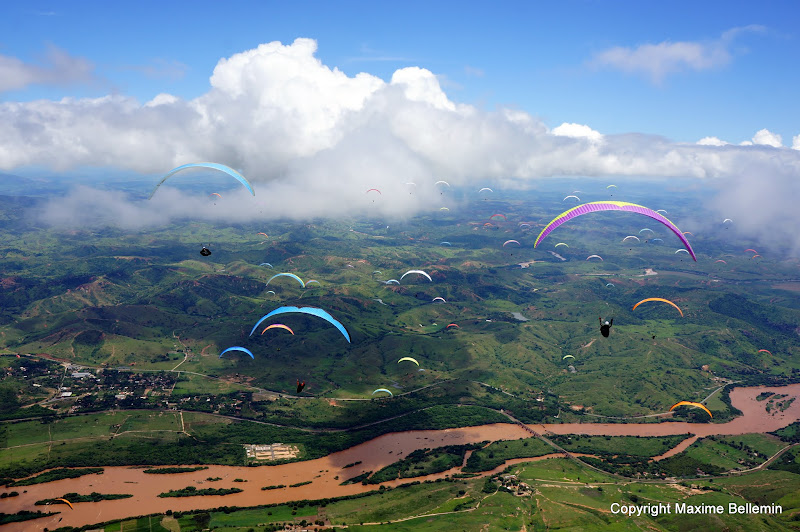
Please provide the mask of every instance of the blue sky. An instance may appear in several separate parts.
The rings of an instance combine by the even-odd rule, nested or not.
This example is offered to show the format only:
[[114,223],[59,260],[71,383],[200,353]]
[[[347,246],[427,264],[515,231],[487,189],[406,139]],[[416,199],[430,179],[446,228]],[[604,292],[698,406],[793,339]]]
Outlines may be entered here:
[[[23,102],[39,98],[96,97],[112,93],[132,96],[144,103],[163,91],[189,100],[208,91],[211,72],[220,59],[275,40],[288,44],[301,36],[318,41],[317,59],[352,76],[363,71],[388,81],[396,69],[415,65],[432,71],[451,100],[490,110],[500,105],[527,111],[552,128],[564,122],[584,124],[605,134],[634,132],[661,135],[678,142],[693,142],[710,135],[735,144],[749,139],[763,127],[780,136],[789,147],[793,136],[800,134],[800,105],[796,104],[800,67],[797,57],[800,8],[798,2],[621,2],[607,1],[467,3],[463,2],[101,2],[6,2],[0,22],[0,56],[16,59],[28,65],[42,65],[49,46],[56,47],[71,58],[86,61],[89,71],[71,83],[52,79],[0,92],[0,102]],[[686,43],[718,47],[725,53],[695,70],[680,60],[658,80],[646,68],[625,72],[619,64],[597,64],[597,56],[617,46],[635,51],[640,45]],[[724,32],[748,26],[724,43],[720,44]]]

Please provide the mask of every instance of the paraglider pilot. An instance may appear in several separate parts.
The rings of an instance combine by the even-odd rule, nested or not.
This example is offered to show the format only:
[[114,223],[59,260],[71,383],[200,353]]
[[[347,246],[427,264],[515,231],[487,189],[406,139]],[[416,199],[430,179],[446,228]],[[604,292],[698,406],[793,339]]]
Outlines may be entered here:
[[613,317],[609,322],[608,320],[604,322],[603,322],[602,318],[599,317],[601,334],[605,337],[609,337],[610,331],[610,329],[613,324]]

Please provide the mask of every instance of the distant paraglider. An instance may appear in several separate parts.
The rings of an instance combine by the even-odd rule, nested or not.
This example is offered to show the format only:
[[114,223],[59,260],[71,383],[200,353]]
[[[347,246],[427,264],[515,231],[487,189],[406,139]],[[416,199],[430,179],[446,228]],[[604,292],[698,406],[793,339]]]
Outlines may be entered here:
[[243,352],[247,354],[254,360],[254,356],[252,352],[248,349],[243,347],[235,346],[234,347],[230,347],[226,349],[220,353],[219,358],[222,358],[222,354],[223,355],[228,352],[234,351],[238,351]]
[[206,257],[211,255],[211,251],[207,248],[206,247],[202,247],[201,251],[200,249],[200,254],[205,257]]
[[597,255],[591,255],[586,258],[587,262],[589,259],[596,258],[600,259],[602,261],[604,260],[601,256]]
[[662,215],[645,207],[627,202],[607,201],[593,202],[577,206],[562,213],[553,219],[542,231],[537,238],[534,247],[537,247],[539,243],[543,240],[555,229],[566,222],[584,214],[601,211],[625,211],[645,215],[658,221],[669,228],[681,241],[689,252],[692,257],[696,260],[695,254],[686,238],[674,224]]
[[432,282],[432,279],[429,274],[421,270],[410,270],[406,272],[400,277],[401,281],[405,276],[413,273],[414,274],[419,274],[425,276],[428,280]]
[[713,418],[711,411],[704,405],[698,402],[680,401],[672,406],[669,411],[671,411],[680,406],[692,406],[703,410],[708,413],[711,418]]
[[296,388],[296,393],[301,393],[304,388],[306,384],[305,381],[300,382],[298,378]]
[[284,306],[276,309],[267,314],[258,320],[251,331],[250,335],[251,337],[260,324],[264,321],[274,316],[286,313],[301,313],[311,315],[322,318],[336,327],[350,344],[351,341],[350,336],[342,324],[330,315],[329,313],[322,309],[314,307],[308,307]]
[[151,199],[160,186],[169,178],[176,173],[185,169],[192,168],[206,168],[218,170],[232,176],[245,186],[250,193],[255,196],[254,190],[248,181],[241,174],[229,167],[222,164],[211,162],[201,162],[199,163],[193,163],[182,165],[172,170],[164,176],[151,193],[148,199]]
[[578,202],[581,201],[580,198],[574,195],[568,195],[561,201],[566,201],[567,199],[572,198],[576,199]]
[[272,280],[278,277],[289,277],[296,280],[300,283],[301,287],[305,288],[305,284],[303,280],[296,275],[292,273],[288,273],[284,272],[285,273],[279,273],[274,275],[267,281],[266,285],[269,285]]
[[374,395],[379,392],[384,392],[388,393],[391,397],[393,397],[393,393],[389,390],[384,388],[379,388],[372,392],[372,395]]
[[418,366],[420,366],[419,362],[415,359],[411,357],[404,357],[398,360],[398,364],[401,362],[406,361],[410,361],[414,363]]
[[283,324],[271,324],[264,329],[261,334],[262,335],[268,330],[276,328],[280,328],[289,331],[292,335],[296,335],[295,334],[292,329],[287,326]]
[[633,306],[632,310],[634,310],[643,303],[653,301],[663,302],[668,304],[677,309],[683,318],[683,313],[681,309],[677,305],[671,301],[663,298],[647,298],[640,301]]
[[505,246],[511,243],[515,243],[518,245],[516,246],[521,246],[520,242],[516,240],[506,240],[508,241],[504,242],[503,247],[507,247]]

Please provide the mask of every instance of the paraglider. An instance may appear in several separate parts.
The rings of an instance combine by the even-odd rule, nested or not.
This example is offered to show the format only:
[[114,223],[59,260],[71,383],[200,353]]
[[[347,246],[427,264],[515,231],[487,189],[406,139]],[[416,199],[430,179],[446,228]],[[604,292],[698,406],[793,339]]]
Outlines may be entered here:
[[442,297],[438,296],[434,298],[433,298],[432,302],[434,302],[438,301],[446,303],[446,300]]
[[56,498],[55,501],[61,501],[68,505],[70,508],[74,510],[74,508],[71,502],[64,498]]
[[445,207],[440,207],[439,211],[449,211],[449,208]]
[[272,269],[273,267],[270,263],[266,262],[259,264],[259,266],[266,266]]
[[629,239],[634,239],[638,242],[640,242],[640,240],[637,236],[633,235],[630,235],[623,238],[622,242],[624,242],[628,240]]
[[304,288],[308,288],[310,284],[315,283],[319,286],[321,286],[321,284],[319,281],[315,280],[312,279],[312,280],[307,281]]
[[694,236],[693,233],[689,232],[690,231],[686,231],[681,234],[685,235],[689,235]]
[[689,252],[685,249],[682,248],[675,251],[675,254],[681,253],[681,252],[689,254]]
[[556,244],[555,247],[556,248],[561,245],[566,246],[564,247],[569,247],[568,244],[567,244],[563,242],[560,242]]
[[216,196],[220,198],[222,198],[222,196],[218,193],[211,193],[210,196]]
[[406,275],[414,273],[415,274],[419,274],[425,276],[428,280],[432,282],[432,279],[429,274],[421,270],[410,270],[406,272],[401,276],[400,280],[402,280]]
[[232,351],[239,351],[243,352],[247,354],[254,360],[254,356],[252,352],[248,349],[243,347],[235,346],[234,347],[230,347],[226,349],[220,353],[219,358],[220,358],[226,353]]
[[681,241],[689,252],[692,257],[696,260],[695,254],[686,238],[674,224],[662,215],[645,207],[635,204],[625,202],[608,201],[592,202],[577,206],[562,213],[556,217],[544,228],[535,241],[534,248],[555,229],[564,223],[574,218],[588,213],[600,211],[625,211],[645,215],[658,221],[669,228]]
[[566,355],[561,359],[564,360],[567,358],[570,358],[575,359],[575,357],[573,355],[569,354],[567,355]]
[[647,298],[640,301],[633,306],[632,310],[635,310],[640,304],[651,301],[657,301],[666,303],[672,306],[679,311],[682,318],[683,316],[682,311],[676,304],[669,300],[662,298]]
[[610,334],[610,329],[613,325],[613,318],[604,322],[603,322],[602,318],[599,317],[600,327],[601,333],[604,337],[608,338]]
[[372,392],[372,395],[374,395],[379,392],[384,392],[388,393],[391,397],[393,397],[393,393],[389,390],[384,388],[379,388]]
[[266,285],[270,285],[268,284],[274,279],[278,277],[283,277],[283,276],[292,278],[296,280],[300,283],[301,287],[305,288],[305,283],[296,275],[292,273],[288,273],[284,272],[284,273],[275,274],[267,281]]
[[721,259],[719,259],[714,262],[716,263],[721,263],[719,262],[726,264],[727,264],[727,262]]
[[772,355],[773,354],[769,351],[765,349],[762,349],[758,350],[759,353],[764,352],[770,354],[768,355]]
[[734,221],[731,219],[728,218],[724,219],[722,223],[724,224],[727,223],[731,223]]
[[201,251],[200,249],[200,254],[205,257],[211,255],[211,251],[207,248],[206,247],[202,247]]
[[258,232],[257,235],[262,235],[266,238],[268,238],[268,235],[266,233],[262,232]]
[[299,381],[299,379],[297,380],[296,393],[301,393],[305,386],[305,381]]
[[268,326],[262,331],[261,335],[262,335],[268,330],[275,328],[279,328],[284,329],[288,331],[293,335],[295,335],[295,334],[292,329],[287,326],[283,324],[272,324]]
[[411,357],[404,357],[400,359],[399,358],[398,363],[405,361],[409,361],[414,362],[417,366],[421,366],[420,365],[417,360]]
[[580,198],[574,195],[568,195],[561,201],[565,201],[570,198],[573,198],[576,199],[579,203],[580,199]]
[[602,261],[604,260],[601,256],[597,255],[591,255],[584,259],[588,261],[589,259],[596,258],[600,259]]
[[606,187],[607,189],[612,188],[617,188],[617,186],[613,184],[609,185]]
[[372,191],[376,192],[380,195],[382,195],[381,191],[375,188],[371,188],[366,191],[365,194],[370,192]]
[[615,287],[615,285],[614,284],[609,282],[609,283],[606,284],[606,287]]
[[447,186],[448,187],[450,187],[449,183],[445,181],[441,180],[438,181],[434,184],[436,185],[443,184]]
[[521,246],[520,242],[516,240],[506,240],[508,241],[504,242],[503,247],[510,243],[515,243],[519,246]]
[[164,176],[151,193],[148,199],[151,199],[160,186],[170,177],[180,171],[189,168],[207,168],[221,171],[236,179],[245,186],[250,193],[254,196],[256,196],[249,182],[242,175],[231,168],[222,164],[210,162],[202,162],[198,163],[193,163],[182,165],[172,170]]
[[655,211],[657,212],[665,215],[669,213],[665,210],[663,209],[659,209]]
[[351,341],[350,336],[342,324],[330,315],[329,313],[322,309],[314,307],[309,307],[283,306],[272,311],[264,316],[256,323],[251,331],[250,335],[251,337],[260,324],[267,319],[274,316],[286,313],[301,313],[319,317],[327,321],[336,327],[350,344]]
[[481,193],[485,191],[492,192],[494,191],[490,188],[486,187],[479,189],[478,193]]
[[648,228],[644,228],[640,230],[639,233],[640,234],[645,231],[650,231],[651,233],[655,233],[652,229]]
[[756,250],[748,248],[748,249],[743,250],[746,252],[751,252],[757,254],[758,252]]
[[501,217],[505,220],[507,221],[507,219],[505,215],[500,213],[497,213],[490,216],[490,219],[492,219],[495,217]]
[[711,411],[704,405],[700,403],[696,402],[684,401],[680,401],[672,406],[669,411],[671,411],[680,406],[691,406],[702,409],[708,413],[711,418],[713,418]]
[[441,243],[440,241],[440,245],[452,246],[452,244],[450,242],[446,241],[442,241]]
[[394,279],[389,279],[391,280],[383,281],[386,285],[394,283],[395,284],[399,285],[400,283],[398,280]]

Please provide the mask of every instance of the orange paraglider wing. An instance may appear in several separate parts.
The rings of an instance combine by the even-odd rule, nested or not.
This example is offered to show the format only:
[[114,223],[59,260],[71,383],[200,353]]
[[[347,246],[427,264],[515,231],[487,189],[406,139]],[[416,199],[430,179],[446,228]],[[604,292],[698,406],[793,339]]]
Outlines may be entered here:
[[264,329],[261,334],[263,335],[267,330],[275,328],[280,328],[284,329],[288,331],[293,335],[295,334],[292,329],[285,325],[281,324],[271,324]]
[[704,405],[700,403],[696,402],[684,401],[680,401],[671,407],[670,410],[671,411],[680,406],[691,406],[703,409],[705,411],[709,414],[709,416],[713,418],[711,411]]
[[683,313],[681,309],[677,305],[671,301],[663,298],[647,298],[640,301],[633,306],[632,310],[634,310],[641,304],[645,302],[653,301],[657,301],[664,302],[672,306],[677,309],[683,318]]
[[54,500],[61,501],[62,501],[67,504],[70,508],[74,510],[74,508],[72,504],[66,499],[62,498],[58,498]]

